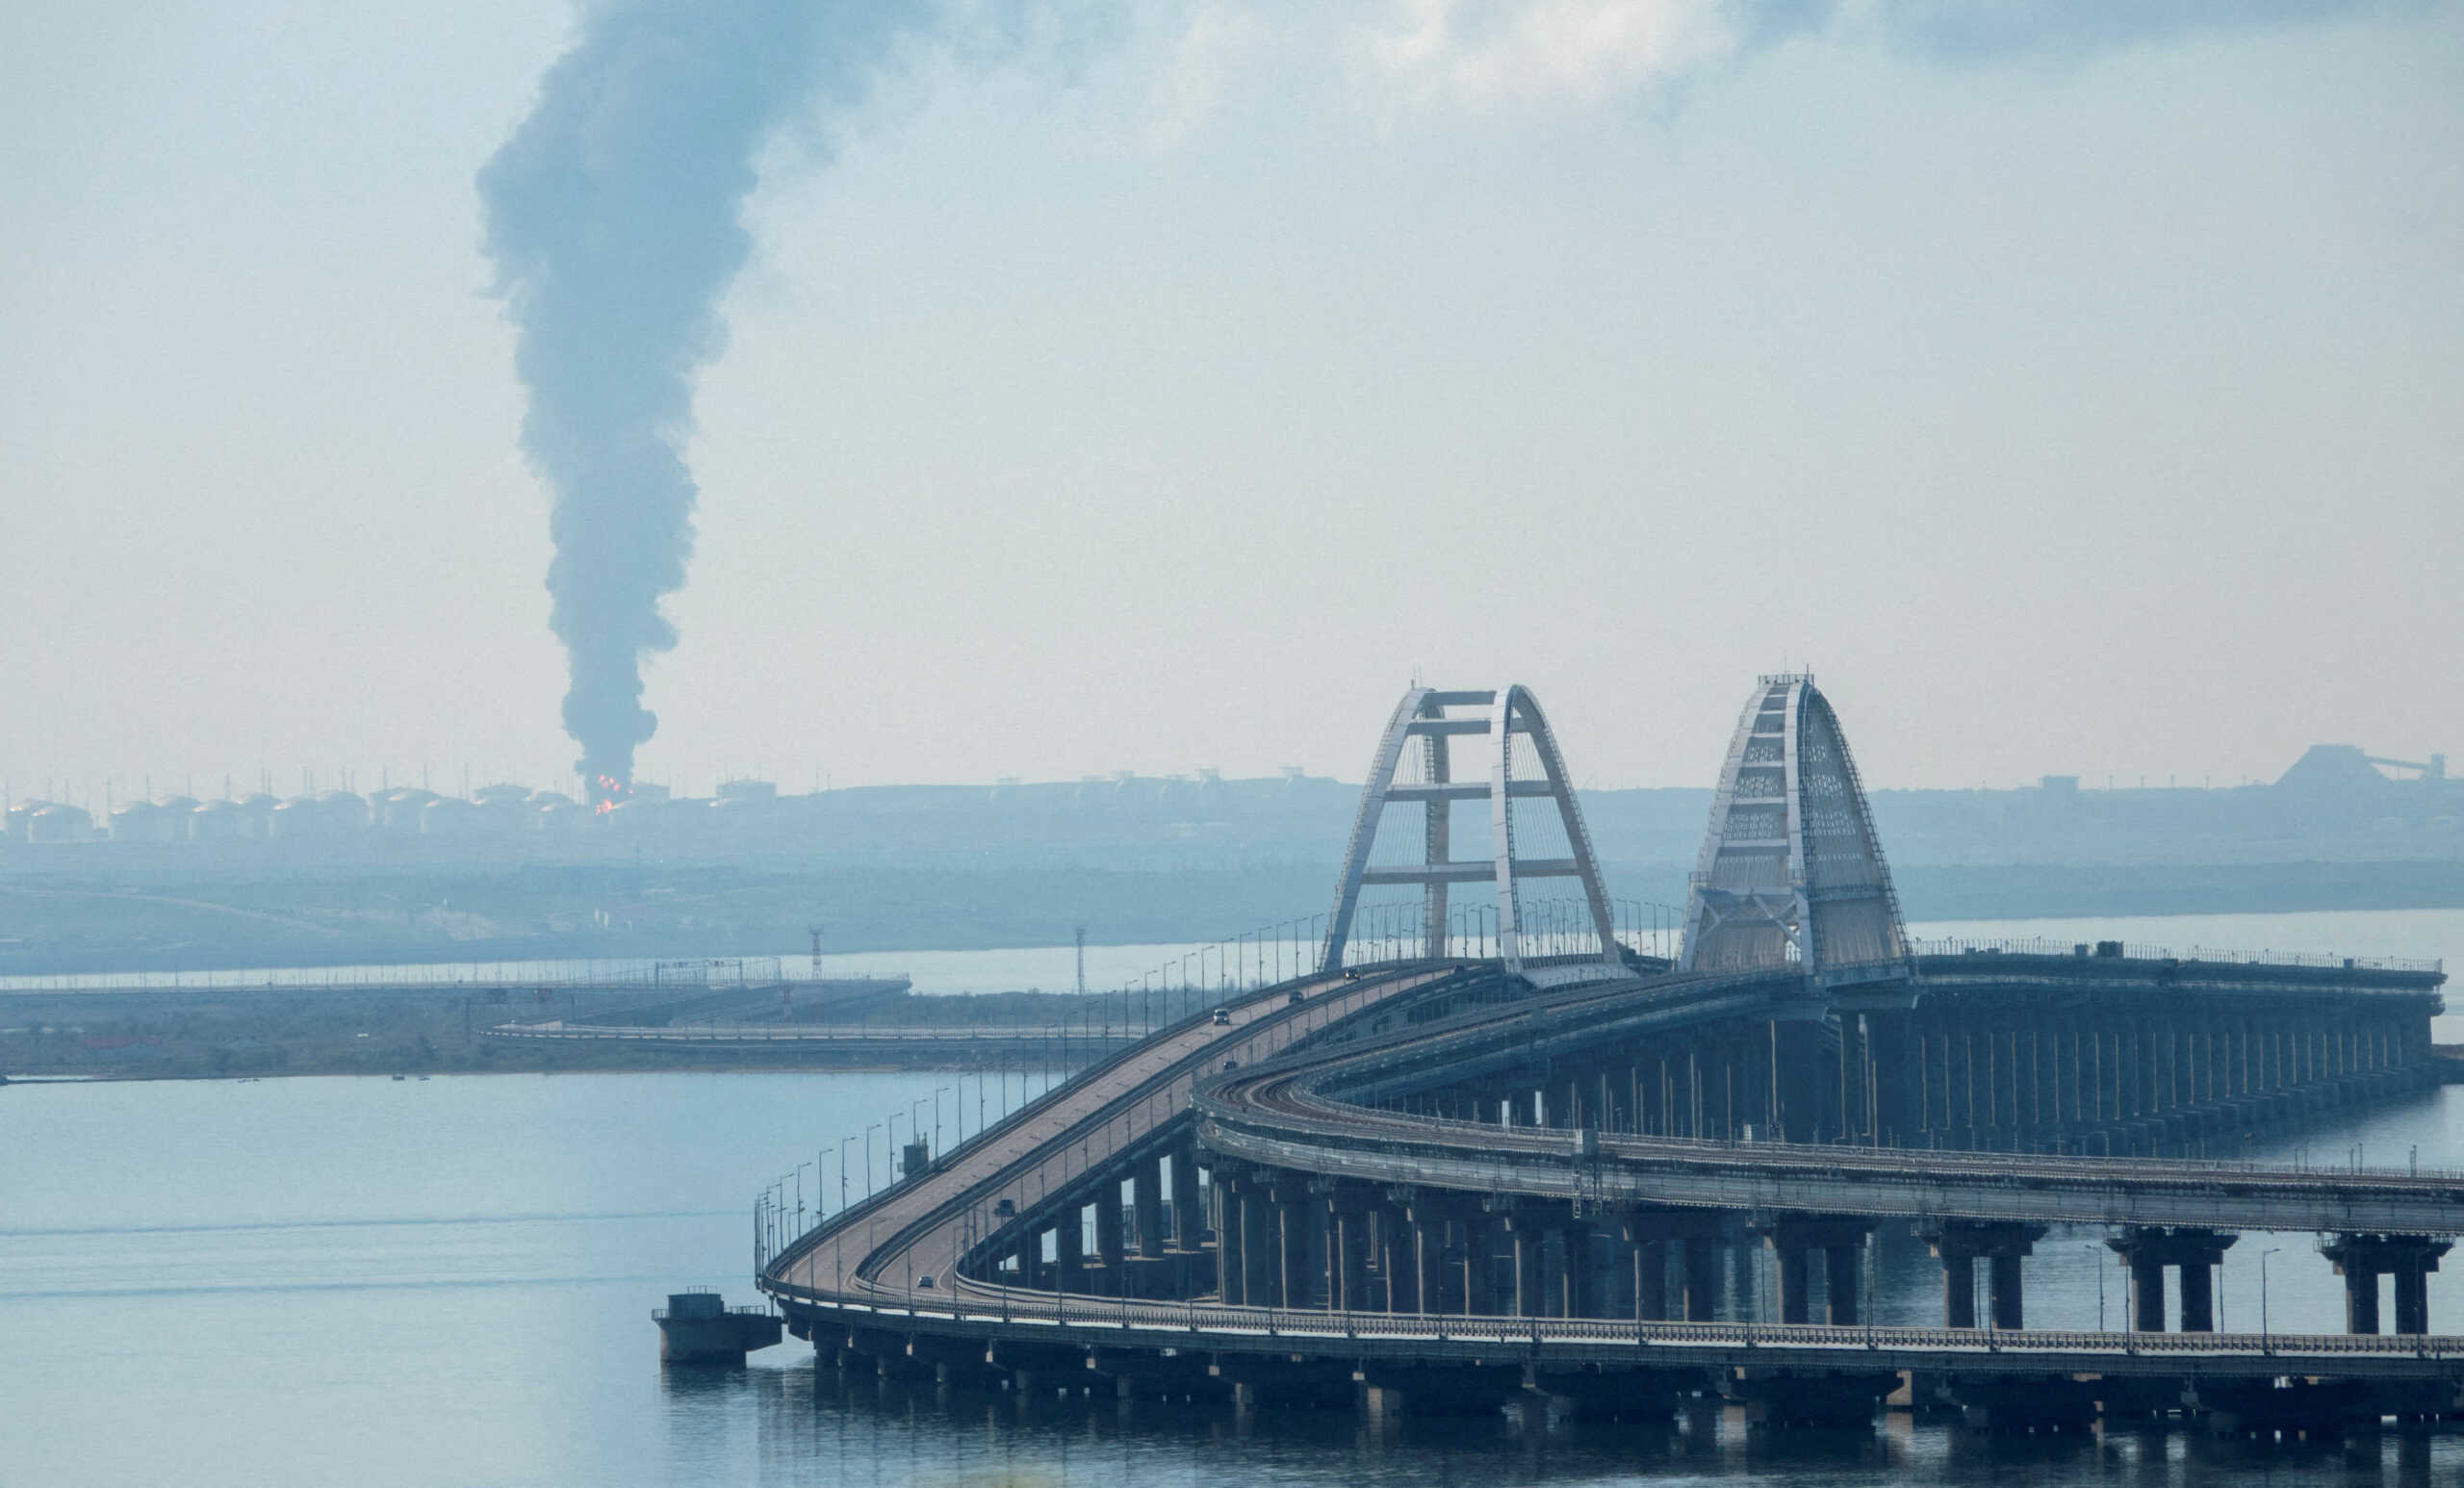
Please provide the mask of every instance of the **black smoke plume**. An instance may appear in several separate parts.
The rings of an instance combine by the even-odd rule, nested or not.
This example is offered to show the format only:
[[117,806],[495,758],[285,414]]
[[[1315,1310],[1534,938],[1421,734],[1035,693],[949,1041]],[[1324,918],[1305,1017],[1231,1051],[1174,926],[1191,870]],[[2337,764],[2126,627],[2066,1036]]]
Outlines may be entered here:
[[860,96],[922,8],[896,0],[601,0],[582,9],[578,41],[545,75],[535,108],[478,174],[486,250],[517,333],[516,369],[529,398],[521,435],[526,455],[552,492],[552,626],[569,655],[563,726],[581,746],[580,769],[603,803],[630,784],[634,750],[654,734],[657,720],[642,704],[642,658],[676,645],[660,598],[681,586],[692,549],[697,488],[681,453],[693,426],[692,377],[725,344],[716,302],[749,255],[740,209],[756,184],[756,156],[800,109]]

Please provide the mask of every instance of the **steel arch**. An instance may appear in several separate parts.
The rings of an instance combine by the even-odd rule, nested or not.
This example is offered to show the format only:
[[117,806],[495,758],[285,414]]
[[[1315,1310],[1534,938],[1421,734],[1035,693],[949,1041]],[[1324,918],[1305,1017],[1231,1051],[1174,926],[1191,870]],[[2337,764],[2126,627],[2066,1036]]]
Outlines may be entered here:
[[[1621,960],[1604,886],[1559,747],[1534,694],[1517,683],[1494,690],[1451,692],[1415,685],[1399,702],[1379,741],[1350,835],[1324,942],[1322,970],[1340,969],[1362,888],[1369,885],[1418,885],[1423,890],[1422,939],[1424,956],[1444,955],[1450,885],[1487,882],[1495,894],[1500,955],[1509,969],[1520,969],[1523,954],[1520,882],[1532,877],[1579,878],[1604,962]],[[1515,850],[1514,800],[1545,797],[1556,808],[1573,856],[1563,859],[1526,860]],[[1386,809],[1393,805],[1421,805],[1424,810],[1422,861],[1418,867],[1373,869],[1369,862]],[[1486,800],[1492,838],[1487,862],[1451,857],[1450,805],[1456,801]],[[1455,780],[1450,752],[1451,740],[1462,735],[1486,736],[1488,767],[1475,782]],[[1426,783],[1415,786],[1394,783],[1405,748],[1417,736],[1426,752]],[[1512,745],[1516,733],[1530,736],[1541,764],[1538,778],[1526,781],[1515,777]],[[1455,708],[1479,710],[1476,716],[1451,716]]]
[[1860,778],[1835,712],[1809,674],[1763,676],[1746,704],[1726,756],[1705,839],[1690,884],[1680,966],[1685,970],[1737,970],[1794,962],[1814,973],[1835,967],[1901,961],[1907,957],[1906,936],[1895,891]]

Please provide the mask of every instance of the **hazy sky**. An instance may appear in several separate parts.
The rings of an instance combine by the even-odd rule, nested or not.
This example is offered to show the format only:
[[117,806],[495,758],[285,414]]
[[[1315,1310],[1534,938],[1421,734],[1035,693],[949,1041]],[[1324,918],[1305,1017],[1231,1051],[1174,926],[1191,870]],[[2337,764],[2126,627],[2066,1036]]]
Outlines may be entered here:
[[[1707,784],[1755,673],[1811,663],[1878,786],[2009,783],[2042,773],[2272,777],[2312,740],[2464,753],[2464,4],[1572,0],[1052,6],[1014,30],[975,0],[948,44],[912,44],[861,106],[804,116],[763,155],[751,263],[724,302],[731,342],[698,384],[699,551],[667,610],[682,640],[651,665],[642,774],[704,791],[720,772],[852,783],[1301,766],[1354,779],[1406,681],[1535,686],[1587,784]],[[289,5],[18,5],[0,13],[0,771],[20,800],[53,777],[85,791],[354,771],[553,779],[577,754],[557,724],[565,664],[547,625],[548,498],[516,446],[523,399],[480,243],[475,174],[520,120],[578,22],[556,4]]]

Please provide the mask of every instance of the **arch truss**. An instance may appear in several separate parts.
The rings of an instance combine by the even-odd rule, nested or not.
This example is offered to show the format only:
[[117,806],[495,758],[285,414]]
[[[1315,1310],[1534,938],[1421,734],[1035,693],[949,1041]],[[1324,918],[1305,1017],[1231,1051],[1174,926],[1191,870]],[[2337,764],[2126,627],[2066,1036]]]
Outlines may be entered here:
[[[1435,959],[1447,955],[1450,891],[1454,885],[1482,885],[1494,896],[1497,945],[1507,969],[1520,969],[1524,953],[1520,885],[1527,879],[1568,877],[1579,879],[1604,961],[1620,961],[1608,900],[1560,752],[1535,696],[1519,684],[1495,691],[1447,691],[1416,686],[1403,694],[1382,735],[1352,830],[1324,944],[1323,969],[1339,969],[1364,886],[1420,885],[1423,954]],[[1531,860],[1517,853],[1517,814],[1545,800],[1556,811],[1571,856]],[[1419,863],[1373,867],[1370,859],[1390,808],[1421,812]],[[1490,829],[1487,858],[1453,857],[1452,806],[1461,801],[1486,802]],[[1457,739],[1476,741],[1478,764],[1459,778],[1452,747]],[[1420,782],[1398,784],[1398,770],[1412,748],[1421,751]],[[1538,765],[1517,774],[1514,738],[1528,737]]]
[[1681,966],[1684,970],[1726,970],[1801,962],[1809,972],[1903,960],[1908,952],[1899,906],[1863,790],[1835,713],[1809,675],[1762,676],[1740,719],[1722,770],[1706,837],[1690,885]]

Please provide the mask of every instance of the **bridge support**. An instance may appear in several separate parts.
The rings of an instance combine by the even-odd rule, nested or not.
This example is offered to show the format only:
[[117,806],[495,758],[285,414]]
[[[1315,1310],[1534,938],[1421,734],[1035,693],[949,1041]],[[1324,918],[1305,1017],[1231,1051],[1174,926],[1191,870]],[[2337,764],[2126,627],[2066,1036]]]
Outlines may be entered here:
[[2427,1279],[2453,1242],[2414,1235],[2341,1233],[2320,1247],[2346,1282],[2348,1332],[2375,1334],[2381,1331],[2377,1277],[2383,1274],[2394,1276],[2395,1334],[2425,1334],[2428,1331]]
[[1175,1246],[1184,1252],[1196,1251],[1203,1247],[1208,1227],[1200,1195],[1197,1158],[1194,1143],[1185,1142],[1173,1150],[1170,1156],[1172,1226]]
[[1144,1259],[1161,1259],[1165,1253],[1165,1196],[1163,1189],[1163,1157],[1159,1154],[1147,1156],[1135,1168],[1133,1207],[1138,1254]]
[[1819,1256],[1824,1273],[1827,1323],[1851,1326],[1861,1321],[1860,1291],[1861,1252],[1873,1226],[1870,1220],[1812,1216],[1784,1216],[1758,1228],[1776,1257],[1780,1290],[1780,1318],[1782,1322],[1802,1323],[1812,1321],[1810,1281],[1813,1263]]
[[1103,1270],[1104,1290],[1121,1296],[1124,1259],[1123,1233],[1124,1208],[1120,1182],[1116,1178],[1104,1178],[1098,1185],[1093,1205],[1097,1260]]
[[2017,1330],[2025,1326],[2021,1259],[2032,1252],[2034,1243],[2045,1235],[2044,1225],[2021,1222],[1952,1220],[1921,1233],[1944,1268],[1945,1326],[1972,1328],[1978,1325],[1975,1299],[1975,1261],[1981,1257],[1988,1261],[1989,1320],[1996,1329]]
[[1084,1287],[1084,1211],[1082,1206],[1072,1205],[1065,1209],[1053,1231],[1055,1238],[1054,1283],[1056,1291],[1066,1293],[1082,1292]]
[[1900,1375],[1895,1372],[1804,1372],[1737,1368],[1725,1382],[1725,1394],[1743,1406],[1749,1427],[1857,1428],[1869,1425],[1879,1403],[1900,1387]]
[[1509,1212],[1505,1219],[1512,1248],[1513,1314],[1520,1317],[1534,1318],[1545,1315],[1543,1276],[1546,1219],[1529,1207]]
[[2180,1272],[2182,1332],[2215,1332],[2213,1270],[2239,1236],[2199,1227],[2133,1226],[2106,1242],[2130,1269],[2130,1324],[2135,1332],[2160,1332],[2166,1329],[2165,1268],[2171,1265]]

